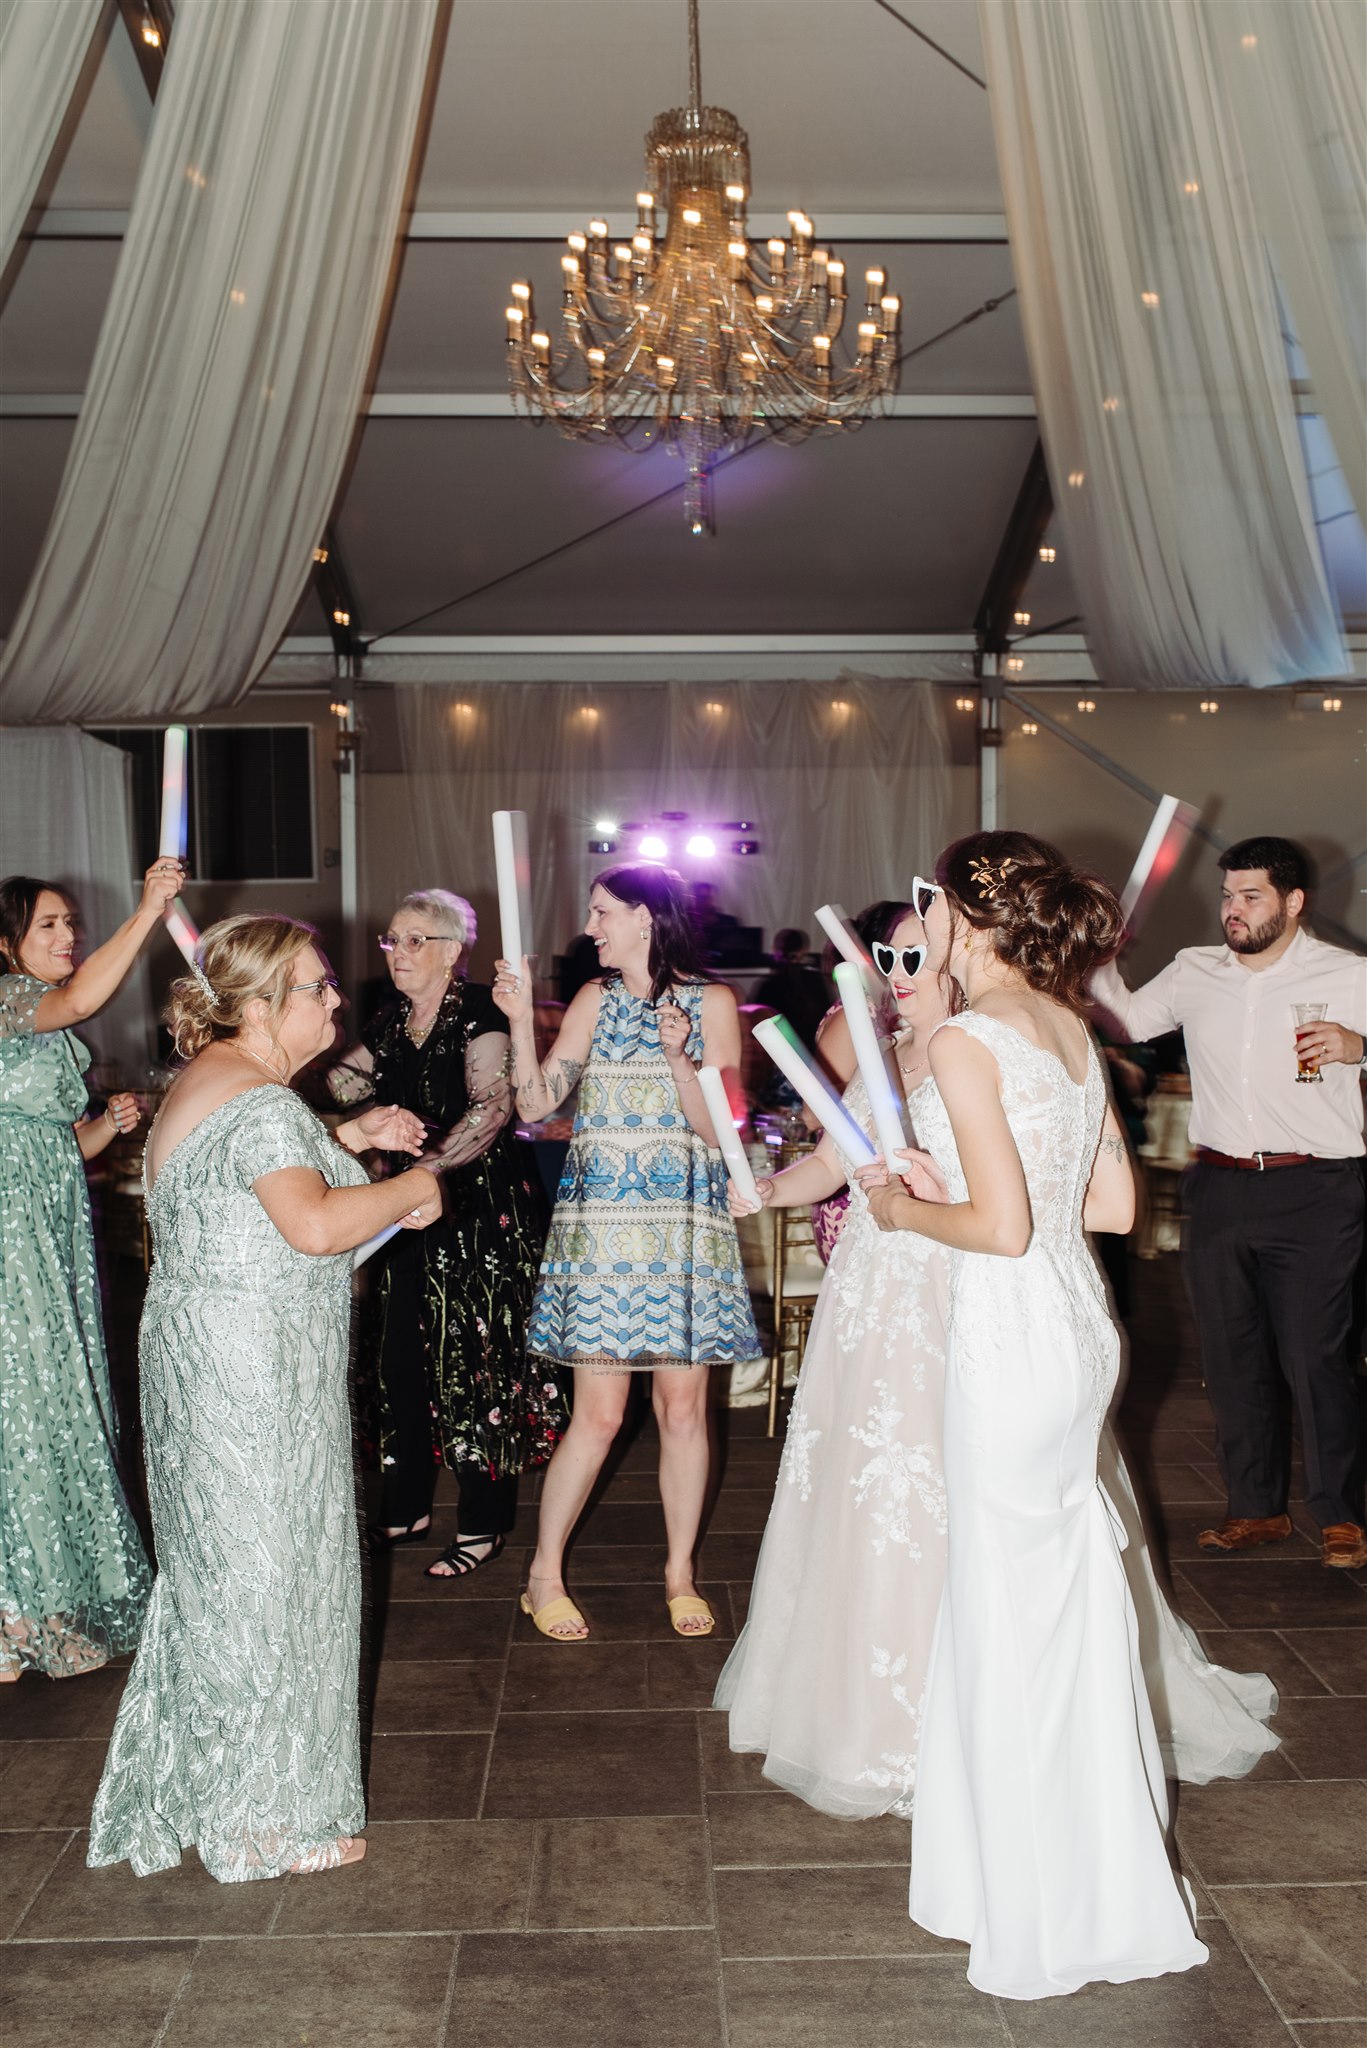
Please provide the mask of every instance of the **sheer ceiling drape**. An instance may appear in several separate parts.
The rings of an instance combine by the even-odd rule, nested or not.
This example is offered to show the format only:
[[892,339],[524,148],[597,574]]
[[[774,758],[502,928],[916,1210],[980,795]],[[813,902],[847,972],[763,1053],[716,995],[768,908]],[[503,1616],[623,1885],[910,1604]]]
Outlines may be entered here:
[[380,319],[441,0],[181,0],[124,244],[56,509],[0,670],[0,716],[19,722],[194,713],[239,699],[280,638],[302,593],[339,484]]
[[[714,878],[723,908],[766,933],[794,923],[820,938],[811,918],[816,905],[835,899],[853,911],[874,899],[904,895],[917,868],[926,873],[940,845],[948,803],[948,765],[933,685],[875,680],[845,673],[835,683],[625,684],[592,691],[556,684],[502,684],[459,689],[411,685],[396,692],[413,850],[401,887],[444,886],[489,903],[493,862],[490,817],[495,808],[526,810],[533,852],[533,922],[544,968],[582,926],[592,874],[634,853],[639,833],[619,834],[614,857],[588,852],[596,821],[652,823],[665,811],[687,811],[688,821],[664,826],[686,874]],[[711,831],[720,851],[715,861],[689,859],[681,849],[695,831]],[[759,841],[758,856],[733,856],[729,847],[739,835]],[[714,829],[744,820],[748,834]]]
[[[1105,5],[1068,0],[981,0],[980,9],[998,152],[1027,345],[1061,527],[1099,673],[1114,684],[1143,687],[1283,683],[1345,672],[1337,618],[1318,550],[1270,270],[1224,75],[1218,36],[1250,10],[1192,0]],[[1298,24],[1318,0],[1264,0]]]
[[53,152],[106,8],[106,0],[0,0],[0,278],[4,277]]

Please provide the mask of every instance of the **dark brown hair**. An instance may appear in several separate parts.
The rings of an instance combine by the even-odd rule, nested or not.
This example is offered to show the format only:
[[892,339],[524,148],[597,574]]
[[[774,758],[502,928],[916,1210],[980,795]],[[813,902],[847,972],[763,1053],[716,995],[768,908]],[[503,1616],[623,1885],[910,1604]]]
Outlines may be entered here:
[[9,875],[0,880],[0,974],[20,971],[20,951],[33,923],[39,898],[45,890],[53,893],[74,910],[71,897],[59,884],[23,875]]
[[935,868],[953,919],[990,934],[995,953],[1037,991],[1080,1014],[1087,1006],[1086,984],[1093,970],[1116,956],[1124,938],[1124,921],[1118,900],[1107,883],[1074,867],[1056,847],[1032,835],[1013,831],[976,832],[950,845]]
[[[627,907],[644,907],[651,916],[651,937],[648,960],[652,982],[649,1001],[658,1003],[675,983],[699,983],[711,980],[701,959],[689,885],[680,874],[660,864],[643,862],[619,864],[595,875],[591,887],[601,886]],[[620,977],[617,970],[607,970],[604,978],[608,983]]]

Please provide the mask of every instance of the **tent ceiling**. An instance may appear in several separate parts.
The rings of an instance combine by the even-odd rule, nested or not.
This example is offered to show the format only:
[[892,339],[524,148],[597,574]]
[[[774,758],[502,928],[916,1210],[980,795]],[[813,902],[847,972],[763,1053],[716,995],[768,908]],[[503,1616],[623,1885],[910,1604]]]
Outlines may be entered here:
[[[645,506],[681,476],[668,457],[588,449],[514,419],[505,408],[501,313],[512,277],[531,276],[545,318],[557,304],[559,237],[599,210],[618,231],[629,225],[648,123],[687,95],[684,0],[454,0],[432,123],[372,402],[335,519],[362,632],[391,632],[460,598],[413,630],[426,634],[968,634],[1035,439],[1027,363],[1013,299],[931,345],[904,368],[900,415],[847,437],[749,452],[718,478],[719,536],[701,545],[686,535],[677,496]],[[882,260],[904,301],[904,347],[914,349],[1012,289],[986,93],[873,0],[705,0],[702,15],[704,97],[733,109],[750,134],[755,188],[752,220],[803,205],[853,268]],[[35,238],[0,319],[0,408],[6,478],[0,558],[0,633],[12,618],[54,502],[152,112],[127,36],[117,22]],[[981,74],[976,9],[964,0],[912,0],[901,10],[960,63]],[[1026,601],[1038,627],[1075,609],[1063,562],[1034,576]],[[323,616],[310,593],[292,632],[319,635]]]

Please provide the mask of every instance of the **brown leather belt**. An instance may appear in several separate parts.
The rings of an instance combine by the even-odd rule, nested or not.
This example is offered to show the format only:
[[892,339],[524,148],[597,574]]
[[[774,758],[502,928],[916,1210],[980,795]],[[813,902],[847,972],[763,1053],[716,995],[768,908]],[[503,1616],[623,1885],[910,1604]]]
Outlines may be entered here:
[[1198,1162],[1224,1168],[1246,1171],[1258,1171],[1314,1163],[1315,1155],[1296,1153],[1277,1153],[1261,1152],[1248,1157],[1235,1157],[1198,1145],[1194,1150]]

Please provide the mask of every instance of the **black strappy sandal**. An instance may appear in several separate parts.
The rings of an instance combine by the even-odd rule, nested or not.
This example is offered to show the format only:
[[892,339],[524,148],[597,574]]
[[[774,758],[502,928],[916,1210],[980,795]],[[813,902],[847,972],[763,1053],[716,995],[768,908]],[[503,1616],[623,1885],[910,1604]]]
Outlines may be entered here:
[[421,1528],[412,1527],[392,1536],[384,1524],[370,1523],[366,1531],[368,1547],[372,1555],[379,1556],[394,1548],[428,1542],[432,1536],[430,1515]]
[[[439,1581],[467,1576],[495,1560],[504,1551],[506,1540],[504,1534],[496,1534],[491,1537],[480,1536],[455,1539],[425,1570],[424,1575]],[[487,1544],[491,1546],[483,1556],[476,1556],[469,1546]],[[448,1571],[437,1570],[440,1565],[451,1567]]]

